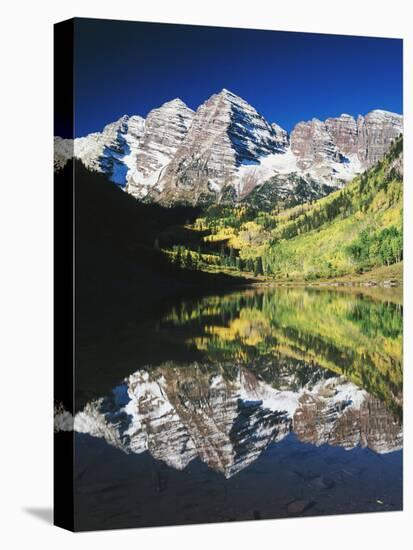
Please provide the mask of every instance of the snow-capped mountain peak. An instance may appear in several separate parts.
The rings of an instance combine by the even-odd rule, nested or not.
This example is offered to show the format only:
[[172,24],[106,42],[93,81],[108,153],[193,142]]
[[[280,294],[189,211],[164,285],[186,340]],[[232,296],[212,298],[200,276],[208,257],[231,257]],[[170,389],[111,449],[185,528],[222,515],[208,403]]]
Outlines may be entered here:
[[236,202],[275,176],[282,179],[284,188],[293,188],[296,180],[318,187],[319,194],[340,187],[383,157],[393,140],[403,132],[403,116],[380,109],[376,109],[356,118],[346,113],[322,121],[315,117],[306,122],[299,122],[289,134],[275,122],[269,123],[250,103],[224,87],[220,92],[212,95],[194,112],[179,98],[175,98],[152,110],[145,119],[137,115],[125,115],[105,126],[102,132],[96,132],[74,140],[55,139],[55,167],[60,170],[73,154],[90,169],[106,173],[110,179],[135,197],[171,204],[178,202],[197,204],[207,202]]

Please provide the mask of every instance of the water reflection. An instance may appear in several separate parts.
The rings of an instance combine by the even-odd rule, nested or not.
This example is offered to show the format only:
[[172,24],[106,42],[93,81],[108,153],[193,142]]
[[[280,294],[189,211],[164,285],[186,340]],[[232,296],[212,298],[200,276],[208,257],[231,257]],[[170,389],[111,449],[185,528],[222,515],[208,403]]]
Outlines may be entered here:
[[[168,357],[169,361],[157,361],[157,354],[136,360],[138,368],[115,388],[110,396],[92,400],[75,416],[74,429],[104,439],[107,443],[128,453],[140,454],[148,451],[153,457],[178,470],[183,470],[194,458],[199,458],[212,469],[230,478],[254,462],[271,442],[278,443],[292,431],[301,442],[352,449],[359,446],[384,454],[402,447],[402,308],[397,294],[377,294],[370,296],[358,293],[293,288],[250,290],[227,295],[180,302],[160,319],[145,326],[138,336],[144,343],[142,350],[145,357],[145,346],[156,347],[160,357]],[[67,417],[61,414],[55,419],[61,428],[68,428]]]
[[401,420],[402,408],[402,307],[397,300],[397,294],[379,294],[373,299],[361,293],[324,291],[294,288],[253,291],[179,304],[161,324],[160,329],[168,332],[173,337],[184,338],[188,347],[202,352],[202,357],[212,361],[238,361],[246,365],[269,384],[274,385],[290,360],[295,373],[302,363],[303,385],[310,372],[307,365],[321,367],[333,373],[345,375],[347,379],[379,398]]

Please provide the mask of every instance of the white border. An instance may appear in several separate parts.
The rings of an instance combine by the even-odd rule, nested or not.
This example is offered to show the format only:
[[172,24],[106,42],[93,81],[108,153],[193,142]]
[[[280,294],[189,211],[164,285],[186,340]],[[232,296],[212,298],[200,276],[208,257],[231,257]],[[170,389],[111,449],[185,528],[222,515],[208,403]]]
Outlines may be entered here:
[[255,0],[162,1],[158,0],[110,2],[103,0],[74,0],[62,3],[50,0],[41,2],[15,0],[3,5],[0,36],[2,57],[1,88],[1,198],[0,202],[1,258],[1,401],[1,520],[0,539],[5,547],[82,548],[98,545],[102,549],[133,545],[172,549],[195,545],[197,550],[223,547],[316,548],[352,549],[367,546],[374,548],[406,548],[411,534],[412,514],[412,477],[410,468],[405,468],[405,513],[395,513],[254,522],[139,530],[101,532],[73,535],[53,527],[24,510],[30,508],[51,508],[52,484],[51,398],[52,392],[52,182],[51,177],[52,149],[52,23],[75,16],[155,21],[283,30],[394,37],[405,38],[405,270],[405,423],[407,434],[405,446],[405,464],[412,464],[411,440],[412,350],[408,335],[413,333],[411,309],[413,275],[411,262],[413,185],[412,180],[412,32],[409,2],[400,0],[295,1]]

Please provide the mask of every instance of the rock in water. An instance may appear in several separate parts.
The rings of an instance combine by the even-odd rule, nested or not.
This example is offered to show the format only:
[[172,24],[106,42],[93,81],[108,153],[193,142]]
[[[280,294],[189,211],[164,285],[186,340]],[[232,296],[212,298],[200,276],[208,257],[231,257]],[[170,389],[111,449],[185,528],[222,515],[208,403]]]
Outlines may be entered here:
[[309,481],[309,485],[313,488],[317,490],[325,490],[333,488],[335,484],[335,482],[330,478],[322,476],[316,476]]
[[304,499],[296,499],[288,504],[287,509],[289,514],[300,514],[312,507],[315,503],[312,501]]

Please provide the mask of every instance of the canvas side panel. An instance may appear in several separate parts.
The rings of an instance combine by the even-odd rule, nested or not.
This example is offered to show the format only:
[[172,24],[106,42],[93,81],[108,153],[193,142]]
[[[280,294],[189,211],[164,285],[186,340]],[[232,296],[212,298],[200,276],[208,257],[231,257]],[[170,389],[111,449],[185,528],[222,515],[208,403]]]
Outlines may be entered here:
[[71,421],[74,412],[73,401],[74,375],[74,275],[74,208],[73,151],[74,124],[73,120],[74,80],[74,20],[69,20],[54,25],[54,134],[55,138],[54,203],[54,393],[55,411],[61,412],[68,421],[55,430],[54,443],[54,525],[74,531],[74,435]]

